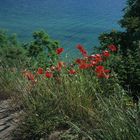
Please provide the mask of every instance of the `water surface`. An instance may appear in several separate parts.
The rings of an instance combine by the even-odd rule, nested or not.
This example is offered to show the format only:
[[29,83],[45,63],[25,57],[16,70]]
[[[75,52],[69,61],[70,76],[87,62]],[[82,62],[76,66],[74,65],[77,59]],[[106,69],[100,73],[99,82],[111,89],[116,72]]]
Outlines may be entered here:
[[121,29],[117,22],[122,16],[123,14],[122,10],[125,6],[126,0],[0,0],[0,28],[8,29],[9,32],[13,33],[17,33],[20,40],[25,41],[30,40],[32,32],[38,30],[43,29],[51,36],[55,39],[60,40],[62,46],[66,48],[66,50],[72,51],[76,44],[80,43],[86,46],[90,50],[94,45],[98,44],[98,38],[99,34],[103,32],[110,31],[113,29],[121,30]]

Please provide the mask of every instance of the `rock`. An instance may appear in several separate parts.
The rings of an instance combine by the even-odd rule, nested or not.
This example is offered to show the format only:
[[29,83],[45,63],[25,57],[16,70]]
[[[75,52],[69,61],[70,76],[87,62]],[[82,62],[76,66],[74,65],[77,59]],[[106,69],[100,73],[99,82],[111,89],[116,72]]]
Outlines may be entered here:
[[48,140],[60,140],[59,135],[60,137],[61,132],[60,131],[56,131],[54,132],[50,135]]

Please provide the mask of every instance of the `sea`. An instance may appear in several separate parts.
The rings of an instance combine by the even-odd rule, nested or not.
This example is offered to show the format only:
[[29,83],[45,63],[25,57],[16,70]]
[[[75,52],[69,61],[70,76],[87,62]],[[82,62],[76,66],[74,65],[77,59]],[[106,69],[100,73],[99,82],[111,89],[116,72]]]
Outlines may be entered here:
[[99,44],[98,38],[100,34],[104,32],[108,32],[112,30],[123,30],[117,22],[122,18],[123,14],[123,10],[126,4],[126,0],[0,0],[0,29],[4,29],[10,33],[16,33],[19,40],[23,42],[27,42],[32,40],[32,33],[35,31],[43,30],[47,32],[51,38],[59,41],[61,46],[65,48],[66,52],[70,54],[74,53],[76,44],[81,44],[85,46],[89,51],[93,50],[94,46]]

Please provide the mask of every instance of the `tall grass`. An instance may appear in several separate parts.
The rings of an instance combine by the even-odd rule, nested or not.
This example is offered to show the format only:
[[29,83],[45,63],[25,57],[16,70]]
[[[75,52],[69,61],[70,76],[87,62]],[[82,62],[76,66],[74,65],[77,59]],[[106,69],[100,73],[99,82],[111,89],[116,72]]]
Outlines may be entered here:
[[96,78],[94,74],[86,71],[80,71],[75,75],[68,75],[62,72],[61,76],[54,78],[50,79],[46,79],[42,74],[37,77],[37,82],[33,85],[28,81],[25,80],[20,74],[16,77],[9,77],[9,79],[14,80],[14,86],[12,81],[11,84],[14,90],[17,86],[20,93],[20,100],[22,100],[22,105],[24,108],[25,115],[23,120],[16,132],[16,139],[30,140],[38,140],[42,138],[47,139],[52,132],[60,132],[59,138],[62,140],[80,140],[84,139],[97,140],[111,140],[115,139],[120,140],[138,140],[140,135],[139,116],[139,105],[135,106],[132,102],[131,98],[128,97],[123,89],[119,85],[116,77],[112,75],[112,78],[108,79],[100,79]]
[[[22,118],[18,128],[15,132],[15,139],[26,140],[34,140],[47,139],[51,140],[49,137],[57,132],[58,132],[55,139],[66,140],[134,140],[138,140],[140,135],[140,109],[139,111],[140,103],[135,105],[130,97],[128,97],[126,93],[120,85],[116,75],[113,71],[109,75],[109,70],[104,69],[103,65],[107,66],[109,62],[107,58],[111,56],[109,51],[103,51],[102,54],[99,54],[91,56],[87,56],[86,50],[79,44],[77,48],[78,48],[83,56],[78,65],[75,63],[69,66],[65,67],[62,63],[58,62],[57,66],[55,66],[55,70],[51,70],[51,68],[47,68],[47,72],[53,73],[53,77],[48,75],[45,78],[45,73],[41,74],[35,72],[34,73],[34,77],[31,78],[31,72],[17,69],[12,70],[12,69],[1,67],[0,72],[0,76],[1,96],[7,96],[12,97],[17,107],[21,107],[24,111],[24,115]],[[69,73],[69,69],[73,69],[76,70],[76,73]],[[112,45],[110,46],[112,51],[116,50],[116,46]],[[32,67],[29,68],[31,71]]]

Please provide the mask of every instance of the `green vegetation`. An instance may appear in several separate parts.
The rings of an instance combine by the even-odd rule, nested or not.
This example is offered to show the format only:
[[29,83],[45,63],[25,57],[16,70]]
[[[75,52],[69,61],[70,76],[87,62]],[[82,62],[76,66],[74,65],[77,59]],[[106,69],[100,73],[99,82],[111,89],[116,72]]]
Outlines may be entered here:
[[137,107],[132,103],[132,99],[128,97],[123,89],[119,85],[116,78],[105,80],[107,79],[98,79],[93,75],[82,72],[76,75],[68,76],[62,74],[58,82],[56,79],[43,80],[41,79],[35,86],[32,91],[28,93],[24,93],[22,98],[27,112],[26,111],[25,119],[19,129],[17,137],[21,137],[26,140],[29,139],[38,139],[42,138],[47,139],[49,135],[53,132],[59,132],[61,140],[67,140],[96,139],[121,139],[138,139],[140,133],[138,116]]
[[1,99],[12,98],[17,108],[22,108],[24,112],[21,118],[21,122],[14,133],[14,139],[27,140],[52,140],[52,136],[56,140],[58,139],[63,140],[138,140],[140,135],[140,103],[139,99],[140,95],[140,55],[139,57],[140,51],[140,11],[140,0],[128,0],[128,4],[124,11],[125,13],[120,23],[126,30],[123,32],[113,31],[109,33],[104,33],[99,36],[100,46],[95,50],[97,53],[95,55],[88,53],[82,45],[78,45],[77,48],[81,53],[82,57],[75,60],[68,64],[64,63],[61,59],[61,54],[64,50],[57,41],[50,38],[45,32],[41,31],[33,33],[33,41],[25,44],[18,42],[15,35],[10,36],[5,31],[0,31],[0,95]]
[[127,90],[129,95],[133,95],[132,96],[136,102],[138,101],[140,94],[140,83],[139,85],[140,77],[140,64],[139,62],[140,58],[139,53],[140,55],[140,0],[128,0],[126,8],[124,9],[124,13],[123,20],[122,18],[119,22],[126,30],[125,32],[121,32],[113,31],[109,33],[103,33],[99,38],[101,46],[100,47],[101,50],[106,46],[113,43],[119,47],[118,51],[118,55],[114,59],[115,63],[114,64],[113,60],[111,66],[113,66],[114,70],[117,74],[122,86]]
[[120,22],[122,26],[122,27],[126,28],[127,34],[128,35],[130,36],[128,37],[132,37],[128,39],[131,39],[130,42],[132,41],[136,41],[140,40],[140,0],[128,0],[126,8],[124,9],[124,13],[125,13],[122,20],[120,20]]

